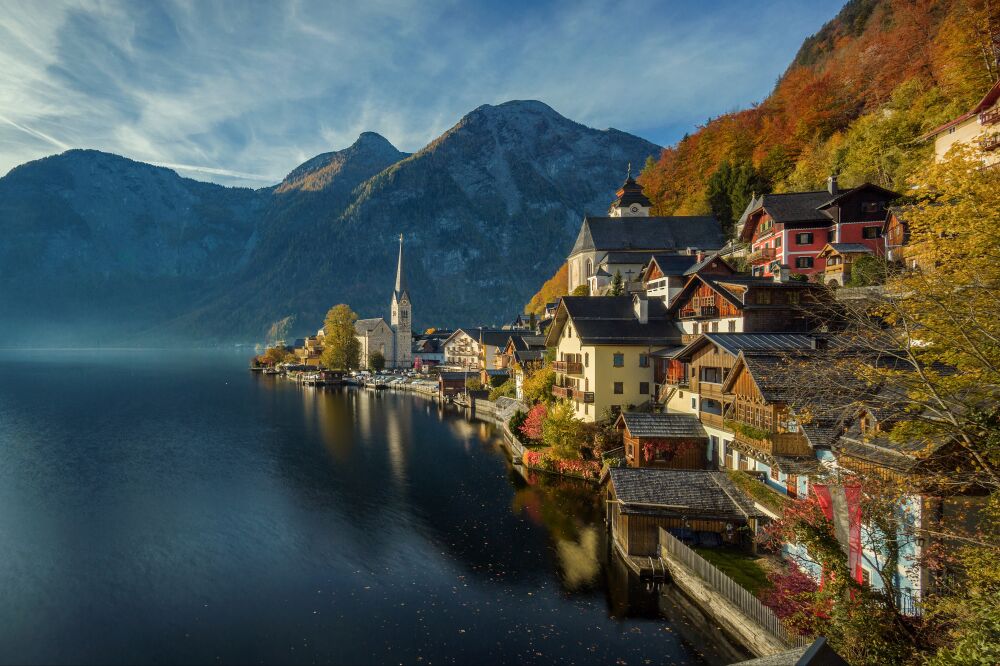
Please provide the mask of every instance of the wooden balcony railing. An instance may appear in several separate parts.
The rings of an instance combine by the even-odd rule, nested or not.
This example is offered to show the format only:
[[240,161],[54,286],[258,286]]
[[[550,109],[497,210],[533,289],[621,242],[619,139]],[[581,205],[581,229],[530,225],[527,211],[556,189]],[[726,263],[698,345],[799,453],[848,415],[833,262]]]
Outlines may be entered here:
[[807,456],[814,454],[800,433],[769,433],[768,438],[760,439],[750,437],[736,428],[734,432],[735,440],[769,455],[780,455]]
[[776,257],[776,248],[761,248],[752,252],[747,255],[747,262],[752,264],[765,263],[774,260]]
[[571,397],[574,401],[584,403],[594,403],[594,392],[583,391],[578,389],[572,389]]
[[569,399],[572,391],[572,387],[554,386],[552,388],[552,395],[557,398]]
[[991,125],[1000,123],[1000,107],[981,113],[979,117],[980,123],[982,125]]
[[554,361],[552,364],[553,369],[557,372],[566,374],[579,375],[583,374],[583,364],[579,362],[567,361]]
[[699,418],[702,424],[722,429],[724,426],[724,418],[723,416],[704,411],[699,411]]
[[992,151],[1000,148],[1000,134],[992,134],[982,138],[980,141],[980,146],[983,151]]

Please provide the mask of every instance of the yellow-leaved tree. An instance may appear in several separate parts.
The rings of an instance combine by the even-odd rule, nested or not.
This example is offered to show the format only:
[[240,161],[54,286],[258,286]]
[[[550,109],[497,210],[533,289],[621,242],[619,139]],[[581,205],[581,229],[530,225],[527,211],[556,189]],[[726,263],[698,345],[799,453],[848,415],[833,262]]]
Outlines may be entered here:
[[321,360],[326,368],[334,370],[350,370],[358,368],[360,363],[360,342],[355,335],[355,323],[358,317],[347,304],[338,304],[329,310],[324,321],[324,348]]

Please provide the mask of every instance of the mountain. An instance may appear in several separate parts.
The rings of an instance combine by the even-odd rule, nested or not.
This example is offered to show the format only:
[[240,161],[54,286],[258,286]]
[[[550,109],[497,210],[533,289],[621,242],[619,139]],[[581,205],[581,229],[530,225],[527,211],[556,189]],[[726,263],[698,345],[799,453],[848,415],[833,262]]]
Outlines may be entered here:
[[962,0],[849,0],[835,18],[806,40],[770,95],[752,108],[719,116],[667,149],[639,177],[659,214],[695,214],[712,211],[721,218],[738,217],[752,192],[818,189],[832,172],[840,173],[841,184],[852,186],[868,181],[893,189],[904,188],[909,177],[930,154],[930,146],[917,140],[924,132],[967,110],[1000,76],[1000,5]]
[[538,101],[515,101],[476,109],[413,156],[399,151],[380,135],[366,132],[349,148],[316,156],[295,169],[278,185],[258,190],[224,187],[182,178],[173,171],[94,151],[76,150],[21,165],[0,180],[0,329],[5,344],[159,344],[258,340],[272,321],[295,314],[301,331],[317,329],[328,306],[346,301],[362,316],[387,316],[399,233],[404,234],[415,321],[418,326],[501,322],[519,312],[537,284],[563,261],[584,213],[604,210],[623,176],[626,163],[641,164],[661,147],[617,130],[595,130],[569,120]]

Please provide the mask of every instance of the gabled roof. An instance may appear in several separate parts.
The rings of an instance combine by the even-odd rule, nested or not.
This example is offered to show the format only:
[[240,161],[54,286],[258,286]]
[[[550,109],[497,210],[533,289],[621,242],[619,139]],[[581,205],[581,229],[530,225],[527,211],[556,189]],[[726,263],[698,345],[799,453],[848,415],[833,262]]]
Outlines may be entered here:
[[638,204],[647,208],[653,205],[645,195],[642,186],[637,183],[629,174],[623,184],[616,193],[616,198],[611,204],[611,208],[617,207],[626,208],[633,204]]
[[507,342],[511,335],[510,330],[480,329],[478,341],[482,345],[486,345],[499,347],[503,347]]
[[967,112],[952,120],[939,126],[918,138],[919,142],[933,137],[957,125],[990,108],[1000,100],[1000,81],[999,79],[980,101],[971,109]]
[[817,256],[822,257],[828,256],[834,253],[841,254],[849,254],[853,253],[868,254],[874,254],[871,248],[863,244],[857,243],[828,243],[820,252]]
[[360,319],[355,322],[355,330],[357,334],[362,334],[371,332],[378,328],[379,324],[383,324],[388,325],[384,318],[370,318],[366,319]]
[[641,252],[628,252],[614,251],[609,253],[600,261],[599,266],[605,266],[627,264],[638,264],[642,265],[648,262],[651,255]]
[[725,242],[719,221],[712,216],[638,217],[600,217],[586,216],[575,243],[569,255],[571,257],[581,252],[590,251],[666,252],[689,248],[711,250],[721,248]]
[[724,517],[744,518],[762,516],[761,512],[753,504],[732,482],[724,472],[715,471],[614,467],[609,469],[608,477],[624,513],[657,510],[688,515],[710,515]]
[[692,267],[698,264],[697,255],[685,254],[671,254],[659,253],[651,256],[647,265],[647,269],[655,265],[664,276],[681,276],[687,274],[688,270]]
[[840,191],[819,207],[825,209],[862,190],[873,191],[886,197],[892,199],[898,199],[902,194],[889,190],[878,185],[866,182],[861,185],[854,188],[850,188]]
[[814,337],[805,334],[783,333],[716,333],[702,333],[685,347],[673,354],[672,358],[683,360],[689,358],[696,351],[709,344],[713,344],[717,346],[723,351],[735,357],[742,351],[754,352],[807,350],[814,348]]
[[707,438],[707,433],[697,417],[692,414],[674,413],[648,413],[626,412],[621,414],[616,422],[616,427],[623,424],[632,436],[642,438],[660,438],[664,439],[677,438],[693,439],[698,438]]
[[648,299],[648,323],[640,323],[636,317],[631,296],[564,296],[555,317],[556,323],[550,327],[546,339],[546,345],[555,347],[567,321],[572,321],[574,332],[584,344],[593,345],[613,344],[662,346],[679,342],[680,332],[667,312],[666,306],[658,299]]

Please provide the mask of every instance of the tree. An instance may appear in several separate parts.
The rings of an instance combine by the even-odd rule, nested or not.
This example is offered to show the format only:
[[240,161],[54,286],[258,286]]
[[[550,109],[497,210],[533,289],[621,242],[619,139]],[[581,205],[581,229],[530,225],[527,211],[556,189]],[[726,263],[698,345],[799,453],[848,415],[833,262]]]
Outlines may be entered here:
[[616,269],[615,273],[608,291],[608,296],[621,296],[624,292],[624,287],[623,278],[620,271]]
[[495,401],[501,397],[505,397],[514,398],[516,394],[516,388],[514,380],[512,378],[506,380],[498,386],[492,388],[489,395],[489,400]]
[[545,403],[538,403],[531,408],[522,422],[520,428],[520,432],[527,438],[532,441],[537,442],[541,441],[543,433],[543,427],[548,411],[548,409]]
[[276,346],[267,349],[263,357],[266,363],[270,365],[275,365],[281,363],[289,362],[295,360],[295,356],[283,347]]
[[467,390],[474,391],[478,391],[483,389],[483,383],[477,375],[467,377],[465,384]]
[[884,259],[870,255],[866,255],[858,258],[854,261],[851,267],[851,274],[845,286],[854,287],[861,287],[878,285],[884,283],[887,272],[887,264]]
[[551,390],[555,383],[556,376],[554,370],[547,365],[542,368],[536,369],[525,376],[522,385],[522,390],[525,402],[530,404],[541,402],[550,403],[552,400]]
[[561,296],[566,294],[568,290],[568,264],[564,261],[559,267],[553,277],[546,281],[525,307],[526,312],[538,314],[543,314],[546,304],[554,301]]
[[570,294],[572,296],[590,296],[589,284],[581,284],[576,287]]
[[380,373],[386,367],[386,359],[380,350],[369,354],[368,363],[369,370],[370,369]]
[[321,359],[324,366],[333,370],[349,370],[356,369],[360,363],[361,345],[355,334],[355,323],[358,317],[347,304],[339,304],[329,310],[324,321],[324,349]]
[[572,405],[565,401],[559,401],[550,409],[542,427],[542,441],[549,446],[557,457],[563,459],[579,459],[583,428],[583,423],[574,417]]
[[742,214],[754,192],[759,194],[769,190],[768,185],[750,161],[741,162],[734,166],[730,161],[725,160],[707,181],[706,196],[710,210],[720,222],[726,235],[732,235],[735,222]]

